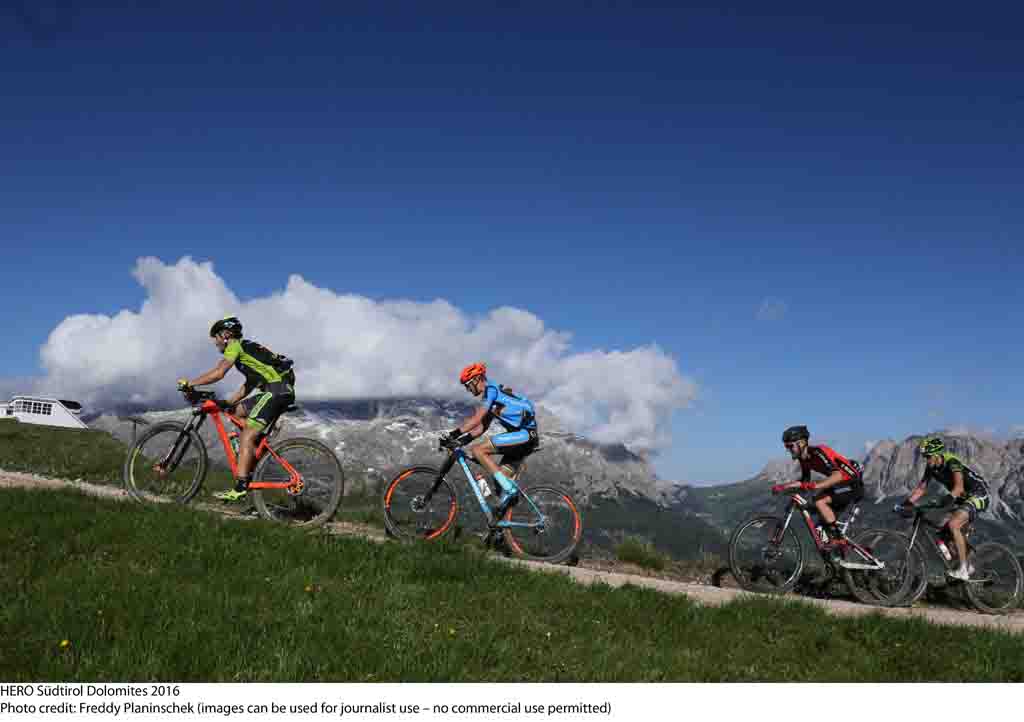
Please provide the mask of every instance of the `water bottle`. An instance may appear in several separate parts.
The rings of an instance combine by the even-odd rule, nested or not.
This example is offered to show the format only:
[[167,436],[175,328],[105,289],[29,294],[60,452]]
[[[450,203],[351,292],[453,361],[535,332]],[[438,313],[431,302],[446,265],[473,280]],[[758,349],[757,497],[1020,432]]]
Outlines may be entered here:
[[943,557],[947,562],[952,560],[952,555],[947,545],[942,539],[938,539],[937,544],[938,548]]
[[828,543],[829,539],[828,535],[823,526],[815,526],[815,530],[818,536],[823,543]]
[[239,436],[238,432],[230,432],[229,435],[229,442],[234,453],[237,457],[239,453]]
[[485,476],[477,476],[476,479],[482,495],[486,499],[491,493],[490,486]]

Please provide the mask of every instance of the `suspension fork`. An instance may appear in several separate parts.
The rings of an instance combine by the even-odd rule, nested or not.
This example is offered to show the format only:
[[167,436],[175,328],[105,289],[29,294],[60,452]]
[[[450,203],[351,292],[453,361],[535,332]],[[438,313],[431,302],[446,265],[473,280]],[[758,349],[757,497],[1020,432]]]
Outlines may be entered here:
[[446,475],[454,465],[456,460],[456,454],[453,450],[442,464],[437,477],[424,497],[424,504],[429,503],[433,496],[441,485]]
[[910,536],[909,547],[913,547],[915,543],[921,527],[921,519],[920,515],[916,515],[912,531]]
[[190,447],[192,442],[191,437],[191,432],[199,430],[206,415],[197,416],[199,420],[197,424],[195,415],[183,429],[168,453],[157,465],[166,473],[173,473]]
[[790,504],[782,525],[778,527],[771,540],[772,543],[777,545],[781,544],[785,534],[791,522],[794,511],[794,506]]

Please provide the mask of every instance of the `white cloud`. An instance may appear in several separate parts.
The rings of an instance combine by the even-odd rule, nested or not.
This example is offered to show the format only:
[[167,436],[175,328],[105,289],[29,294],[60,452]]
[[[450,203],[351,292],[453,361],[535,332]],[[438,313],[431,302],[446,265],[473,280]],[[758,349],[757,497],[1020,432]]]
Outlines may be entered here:
[[787,313],[788,307],[785,301],[776,297],[767,297],[762,302],[756,314],[756,318],[761,321],[777,321],[783,319]]
[[[652,451],[667,444],[671,411],[688,405],[696,396],[696,384],[681,374],[675,361],[654,345],[623,351],[572,351],[569,334],[547,328],[541,318],[521,309],[500,306],[482,317],[471,317],[444,300],[421,302],[402,300],[379,301],[314,286],[298,275],[291,275],[283,291],[242,303],[208,263],[198,263],[187,257],[170,266],[154,258],[140,258],[133,273],[146,292],[146,299],[138,311],[124,310],[113,316],[80,314],[66,318],[51,333],[40,354],[48,376],[42,384],[56,393],[74,396],[95,406],[123,402],[154,404],[172,402],[175,378],[196,375],[217,363],[216,351],[206,335],[212,320],[231,313],[242,318],[247,336],[295,359],[299,401],[416,396],[468,398],[457,383],[457,371],[468,362],[486,360],[494,378],[520,390],[558,415],[568,427],[602,442],[621,441],[637,451]],[[242,379],[231,373],[233,387]]]

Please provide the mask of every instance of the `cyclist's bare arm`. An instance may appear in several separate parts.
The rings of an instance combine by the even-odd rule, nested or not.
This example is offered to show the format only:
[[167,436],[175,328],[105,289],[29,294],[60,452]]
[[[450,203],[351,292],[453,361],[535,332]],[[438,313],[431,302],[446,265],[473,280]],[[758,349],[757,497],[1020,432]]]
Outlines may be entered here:
[[907,502],[912,504],[917,502],[925,494],[927,487],[927,483],[923,479],[907,498]]
[[457,427],[465,433],[469,433],[475,437],[480,436],[489,426],[492,418],[487,408],[481,406],[478,410],[474,412],[471,416],[462,421]]
[[845,482],[846,480],[842,471],[837,470],[826,478],[815,483],[816,489],[819,490],[824,490]]
[[962,499],[965,495],[965,487],[963,473],[960,471],[952,471],[953,488],[950,492],[953,497],[957,499]]
[[222,359],[217,366],[205,373],[190,381],[188,385],[195,386],[200,386],[215,383],[221,380],[233,366],[232,362],[226,359]]

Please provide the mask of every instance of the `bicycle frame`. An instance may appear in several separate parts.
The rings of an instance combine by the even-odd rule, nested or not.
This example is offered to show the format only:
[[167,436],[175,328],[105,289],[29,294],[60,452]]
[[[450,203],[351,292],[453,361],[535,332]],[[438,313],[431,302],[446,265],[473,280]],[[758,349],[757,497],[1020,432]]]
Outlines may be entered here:
[[[221,417],[226,416],[229,421],[240,430],[246,426],[244,421],[220,408],[216,402],[211,399],[206,399],[193,408],[193,417],[185,427],[184,432],[158,466],[166,467],[173,461],[173,466],[177,466],[188,447],[189,431],[198,431],[207,417],[212,419],[225,452],[233,477],[237,478],[238,458],[230,442],[229,436]],[[284,489],[293,494],[300,493],[305,486],[300,473],[285,460],[277,454],[269,444],[268,435],[264,434],[254,452],[254,458],[257,462],[267,452],[288,472],[289,480],[285,482],[255,481],[249,483],[249,489]]]
[[461,468],[484,516],[490,527],[505,528],[514,528],[518,527],[543,530],[546,525],[547,518],[524,491],[520,488],[520,497],[525,500],[538,518],[538,522],[514,522],[510,520],[502,519],[496,520],[492,511],[477,483],[476,477],[470,468],[467,455],[460,447],[450,451],[448,460],[442,465],[437,481],[425,497],[425,501],[429,501],[450,469],[457,463]]
[[[784,522],[779,528],[771,541],[775,544],[781,544],[785,534],[789,527],[795,512],[799,510],[817,550],[822,558],[826,557],[824,543],[808,510],[808,502],[798,494],[791,494],[788,507]],[[864,563],[844,561],[838,562],[841,566],[848,569],[879,570],[885,568],[885,562],[874,557],[868,550],[846,537],[848,546],[869,563]],[[839,524],[844,537],[851,522],[848,520]]]
[[[941,537],[941,533],[945,526],[936,528],[925,520],[925,511],[943,508],[939,505],[922,505],[917,508],[910,537],[911,547],[915,542],[919,535],[928,539],[931,543],[926,545],[948,570],[954,567],[954,560],[948,560],[941,552],[939,544]],[[968,538],[973,532],[973,524],[967,524],[961,529],[967,548],[969,557],[973,547]],[[947,548],[952,552],[956,551],[955,546],[950,538]]]

